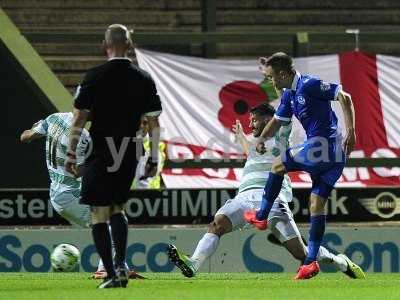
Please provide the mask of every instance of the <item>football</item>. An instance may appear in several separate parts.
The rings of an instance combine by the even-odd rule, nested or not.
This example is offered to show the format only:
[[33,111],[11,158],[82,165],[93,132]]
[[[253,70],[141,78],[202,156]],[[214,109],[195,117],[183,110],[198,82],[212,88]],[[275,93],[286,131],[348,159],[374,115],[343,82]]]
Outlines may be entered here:
[[80,254],[78,248],[70,244],[61,244],[56,246],[52,253],[50,257],[52,266],[54,271],[61,272],[68,272],[73,270],[79,262]]

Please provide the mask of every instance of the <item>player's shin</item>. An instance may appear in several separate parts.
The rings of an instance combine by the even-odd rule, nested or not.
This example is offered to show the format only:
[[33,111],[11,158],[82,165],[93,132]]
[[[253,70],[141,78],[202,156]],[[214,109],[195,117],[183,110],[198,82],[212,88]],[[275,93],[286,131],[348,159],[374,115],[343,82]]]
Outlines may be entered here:
[[207,258],[208,258],[213,254],[214,254],[218,247],[219,243],[219,236],[213,233],[206,233],[203,237],[198,243],[196,248],[191,258],[195,271],[197,272]]
[[317,260],[317,257],[321,243],[322,242],[325,229],[326,216],[324,215],[318,215],[316,216],[311,216],[310,219],[311,226],[310,227],[310,232],[309,230],[310,235],[308,245],[308,253],[304,263],[306,265],[310,264],[312,262]]
[[275,200],[278,196],[282,187],[282,184],[284,177],[280,175],[271,172],[268,177],[268,179],[264,189],[264,193],[262,198],[262,202],[260,208],[260,210],[258,211],[256,216],[257,220],[265,220],[267,217],[270,211],[271,210]]

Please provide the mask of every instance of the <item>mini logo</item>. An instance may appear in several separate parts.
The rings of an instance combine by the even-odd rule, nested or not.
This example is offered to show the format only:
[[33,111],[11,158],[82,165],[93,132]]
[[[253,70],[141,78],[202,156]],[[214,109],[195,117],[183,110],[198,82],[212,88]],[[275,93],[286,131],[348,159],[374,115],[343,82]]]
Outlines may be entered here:
[[320,84],[321,91],[328,91],[330,88],[330,84],[324,81],[321,81],[321,86]]
[[302,96],[298,96],[297,99],[298,103],[302,105],[306,104],[305,103],[305,98]]
[[390,192],[383,192],[379,194],[374,198],[369,198],[359,199],[359,202],[371,213],[379,216],[386,219],[393,217],[395,215],[400,214],[400,198],[398,198]]

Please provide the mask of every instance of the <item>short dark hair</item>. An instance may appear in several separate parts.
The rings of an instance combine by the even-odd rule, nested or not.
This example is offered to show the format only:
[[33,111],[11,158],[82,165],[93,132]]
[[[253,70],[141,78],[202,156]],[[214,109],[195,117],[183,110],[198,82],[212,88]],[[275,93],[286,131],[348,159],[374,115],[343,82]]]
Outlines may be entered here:
[[109,45],[120,46],[126,46],[130,47],[132,44],[131,34],[132,32],[125,26],[121,24],[111,24],[107,29],[105,33],[105,40]]
[[267,58],[263,58],[260,60],[263,65],[267,66],[271,66],[274,70],[278,71],[282,71],[289,72],[294,70],[293,61],[292,57],[283,52],[277,52]]
[[252,108],[250,111],[251,114],[256,114],[260,116],[269,116],[273,117],[275,113],[275,109],[269,104],[265,102]]

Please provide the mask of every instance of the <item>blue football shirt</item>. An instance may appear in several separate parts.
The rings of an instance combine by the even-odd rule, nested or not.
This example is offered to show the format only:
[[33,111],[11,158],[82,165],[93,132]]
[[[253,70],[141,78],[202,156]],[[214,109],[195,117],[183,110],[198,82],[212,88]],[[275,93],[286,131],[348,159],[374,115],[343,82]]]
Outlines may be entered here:
[[337,96],[341,89],[341,85],[326,82],[316,77],[300,74],[297,71],[291,88],[285,90],[281,98],[281,102],[275,114],[275,118],[282,121],[290,122],[293,115],[299,120],[306,132],[307,139],[315,137],[335,138],[338,134],[338,120],[335,113],[332,109],[330,101],[336,100]]

